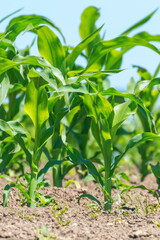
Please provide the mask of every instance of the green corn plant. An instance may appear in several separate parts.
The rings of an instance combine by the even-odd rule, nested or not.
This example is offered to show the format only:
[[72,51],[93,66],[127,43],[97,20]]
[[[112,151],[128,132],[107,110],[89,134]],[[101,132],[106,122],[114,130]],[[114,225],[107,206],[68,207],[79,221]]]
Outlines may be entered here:
[[[20,50],[15,46],[14,42],[19,34],[27,28],[27,32],[30,28],[30,24],[33,27],[39,26],[39,24],[47,24],[55,28],[60,32],[60,30],[48,19],[44,17],[36,15],[27,15],[25,16],[20,16],[12,19],[7,27],[5,32],[0,35],[0,53],[1,63],[5,68],[1,67],[1,73],[0,79],[1,87],[0,91],[1,95],[0,104],[0,119],[7,121],[14,120],[21,118],[20,112],[21,110],[21,104],[24,99],[25,93],[25,87],[27,86],[28,82],[27,74],[29,70],[28,65],[24,65],[20,67],[20,64],[15,64],[12,60],[18,56],[24,57],[29,55],[30,48],[34,44],[34,40],[30,47],[26,47],[24,50]],[[19,153],[15,159],[14,153],[6,158],[7,153],[8,149],[13,147],[13,143],[8,143],[8,147],[6,147],[6,151],[1,155],[3,155],[2,160],[0,166],[1,173],[6,171],[15,165],[19,164],[22,174],[24,173],[23,160],[23,152]],[[22,9],[19,9],[0,20],[0,23],[17,13]],[[3,132],[1,132],[1,141],[7,135]],[[19,159],[17,158],[19,154]],[[23,119],[20,120],[23,121]]]
[[[1,120],[0,129],[5,132],[8,136],[2,141],[4,142],[9,138],[10,138],[16,141],[25,153],[26,154],[26,158],[30,166],[31,172],[31,177],[29,187],[29,196],[31,200],[30,204],[31,208],[35,206],[35,194],[37,186],[37,179],[39,162],[41,154],[41,145],[43,145],[43,141],[46,139],[42,137],[42,126],[48,118],[49,114],[47,105],[48,101],[47,94],[45,89],[45,85],[43,85],[41,81],[36,80],[38,81],[34,82],[32,79],[31,81],[28,85],[26,90],[25,103],[24,108],[26,112],[32,120],[34,125],[35,131],[34,145],[33,149],[33,153],[32,153],[26,148],[26,144],[23,139],[23,133],[26,136],[27,133],[19,123],[14,121],[8,121]],[[9,150],[15,152],[12,150],[13,149]]]
[[[38,147],[39,148],[41,144],[42,132],[42,126],[48,118],[49,117],[48,108],[48,104],[47,106],[48,101],[47,94],[44,88],[44,84],[42,86],[40,81],[33,82],[35,81],[31,81],[27,86],[25,102],[24,109],[26,113],[30,116],[34,125],[35,131],[35,140],[33,153],[31,167],[31,180],[29,192],[30,197],[34,200],[35,198],[35,192],[37,179],[38,167],[38,163],[39,165],[41,151],[38,151]],[[34,206],[34,202],[32,202],[30,207]]]
[[[159,71],[159,66],[158,66],[153,76],[151,78],[151,76],[147,70],[142,68],[138,67],[139,74],[141,75],[141,79],[135,86],[135,91],[139,93],[140,96],[144,103],[147,107],[152,113],[154,117],[157,130],[159,131],[159,122],[160,118],[159,111],[158,99],[159,95],[159,90],[160,78],[156,77]],[[146,176],[149,171],[148,170],[148,166],[151,161],[157,162],[156,161],[156,159],[159,158],[159,146],[156,142],[154,146],[150,144],[152,143],[147,142],[141,147],[143,148],[139,148],[139,152],[141,155],[142,161],[142,165],[140,169],[142,176],[142,180]],[[137,113],[144,131],[148,131],[147,126],[145,121],[145,117],[146,117],[141,108]],[[159,169],[159,159],[157,165],[150,164],[152,171],[157,179],[158,186],[159,188],[159,173],[158,175]],[[155,106],[157,102],[157,107],[155,107]],[[157,86],[156,90],[155,86]]]
[[[157,77],[159,70],[159,65],[153,75],[153,76],[145,69],[141,67],[137,66],[133,66],[138,69],[137,71],[141,78],[137,83],[137,84],[132,80],[131,87],[130,91],[134,92],[139,95],[145,105],[149,110],[152,114],[155,120],[156,128],[158,132],[159,130],[159,108],[158,103],[159,91],[158,87],[156,88],[155,89],[155,85],[159,85],[159,78],[157,78]],[[141,175],[141,180],[143,181],[146,175],[150,172],[149,169],[149,163],[155,158],[158,153],[159,145],[155,141],[154,145],[149,142],[147,142],[140,146],[138,147],[138,151],[141,157],[141,161],[140,162],[136,161],[135,162],[133,157],[133,161],[140,171]],[[139,107],[137,112],[138,118],[139,119],[135,119],[135,121],[136,126],[135,131],[137,133],[142,131],[142,130],[146,132],[150,131],[146,121],[146,115],[142,108]],[[139,120],[140,124],[139,125],[137,120]]]
[[[1,143],[5,145],[2,148],[2,164],[3,166],[5,156],[7,151],[9,157],[13,157],[17,154],[22,151],[26,156],[26,160],[29,164],[30,170],[31,175],[27,183],[26,187],[18,178],[19,184],[17,184],[10,179],[11,185],[6,185],[4,196],[4,206],[6,206],[8,201],[8,193],[11,187],[15,187],[19,189],[25,197],[30,207],[35,207],[37,203],[36,204],[37,194],[39,197],[39,193],[37,191],[41,186],[45,186],[43,182],[44,175],[53,168],[53,166],[61,163],[61,161],[57,161],[51,158],[41,170],[39,170],[39,166],[40,160],[44,147],[48,140],[53,134],[54,125],[47,129],[46,122],[49,118],[48,99],[47,88],[48,82],[38,75],[31,69],[28,76],[29,80],[29,83],[26,88],[25,94],[25,98],[24,109],[27,114],[31,119],[34,126],[34,135],[32,140],[29,131],[25,130],[19,122],[15,121],[5,121],[1,119],[0,124],[0,130],[6,134],[6,135]],[[27,64],[30,59],[33,65],[33,57],[27,59]],[[8,143],[12,143],[12,148],[8,149]]]
[[[111,209],[111,202],[112,204],[111,195],[111,180],[114,172],[119,162],[123,157],[128,150],[136,146],[141,144],[146,141],[149,141],[160,137],[153,133],[143,133],[135,136],[130,140],[125,149],[122,153],[114,158],[113,155],[113,140],[116,133],[118,129],[125,120],[131,115],[136,113],[138,103],[146,113],[148,117],[148,125],[150,126],[150,130],[154,132],[154,127],[150,113],[143,104],[143,103],[138,97],[133,94],[126,94],[121,93],[116,90],[111,88],[101,93],[95,93],[85,94],[81,97],[83,101],[86,111],[88,117],[92,118],[91,125],[91,129],[92,133],[98,144],[103,158],[101,161],[101,165],[103,168],[99,173],[98,171],[93,164],[93,163],[83,158],[81,154],[75,149],[68,146],[68,153],[70,160],[75,163],[85,164],[89,172],[98,183],[99,183],[104,194],[104,209],[107,210]],[[114,106],[114,99],[111,104],[106,98],[107,95],[116,96],[122,96],[131,100]],[[104,176],[100,176],[102,172],[104,172]],[[90,197],[88,194],[85,196]]]

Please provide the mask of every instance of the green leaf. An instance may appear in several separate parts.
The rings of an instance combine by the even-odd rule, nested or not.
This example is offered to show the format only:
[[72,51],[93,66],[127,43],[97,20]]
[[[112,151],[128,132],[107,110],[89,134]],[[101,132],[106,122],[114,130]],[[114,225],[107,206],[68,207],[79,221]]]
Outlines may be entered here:
[[9,57],[8,56],[8,52],[5,50],[1,48],[0,49],[0,57],[5,58]]
[[140,27],[151,19],[151,17],[155,14],[158,9],[155,10],[150,14],[146,16],[146,17],[139,21],[131,27],[122,33],[121,35],[127,35],[132,31]]
[[137,72],[140,76],[142,81],[143,80],[151,80],[152,78],[151,74],[144,68],[137,65],[133,65],[134,68],[137,68]]
[[28,193],[28,189],[27,191],[21,184],[17,184],[13,187],[16,188],[21,191],[28,203],[32,202],[31,201],[31,199]]
[[160,178],[160,164],[159,161],[156,165],[150,164],[152,171],[156,178]]
[[86,197],[93,201],[97,202],[101,209],[103,209],[103,208],[99,200],[93,196],[89,194],[82,194],[79,198],[78,200],[78,204],[80,204],[80,199]]
[[151,221],[155,224],[159,227],[160,227],[160,223],[155,220],[153,220]]
[[[68,85],[60,87],[59,86],[57,93],[58,91],[57,96],[59,96],[59,94],[65,95],[64,94],[64,93],[69,92],[74,92],[88,94],[89,92],[89,88],[88,84],[80,83],[76,84],[78,83],[74,84]],[[56,94],[55,95],[56,97]]]
[[137,34],[133,37],[137,38],[142,39],[148,42],[152,41],[156,41],[159,42],[160,40],[160,35],[151,35],[147,32],[141,32]]
[[124,152],[116,157],[115,160],[115,161],[112,166],[112,170],[111,173],[112,175],[116,167],[125,154],[132,148],[140,145],[147,141],[152,141],[156,139],[160,139],[160,135],[157,135],[153,133],[148,132],[144,132],[146,133],[139,134],[135,136],[131,139],[129,141],[126,147]]
[[26,159],[30,166],[31,166],[32,162],[32,156],[30,152],[26,147],[24,140],[19,136],[21,135],[17,135],[14,137],[15,139],[21,147],[26,155]]
[[[94,69],[94,62],[96,66],[96,61],[100,59],[109,52],[118,48],[131,48],[137,46],[143,46],[147,47],[151,49],[157,53],[160,54],[160,51],[153,45],[147,42],[147,41],[137,37],[132,37],[122,36],[111,40],[106,41],[102,41],[96,44],[96,45],[93,50],[87,65],[86,70],[89,69],[91,72],[91,69]],[[123,50],[126,51],[125,49]]]
[[49,118],[48,107],[48,99],[46,91],[44,88],[44,86],[40,86],[40,84],[37,80],[36,84],[37,86],[36,88],[34,81],[31,81],[28,85],[26,91],[25,103],[24,108],[25,111],[29,116],[31,118],[34,125],[38,124],[39,128],[40,128],[45,121]]
[[96,110],[98,115],[99,116],[103,114],[104,118],[107,120],[108,120],[109,125],[111,128],[112,122],[113,110],[112,106],[109,102],[103,95],[99,93],[97,96],[96,106]]
[[156,78],[158,74],[160,71],[160,65],[159,63],[154,73],[153,78]]
[[1,80],[0,95],[0,106],[2,104],[7,95],[10,85],[9,79],[7,74],[5,74],[2,81]]
[[21,8],[11,13],[0,20],[0,24],[1,23],[8,18],[21,11],[23,8]]
[[102,92],[101,91],[101,95],[106,96],[106,95],[115,96],[119,96],[130,99],[131,100],[137,104],[140,105],[147,115],[150,128],[151,131],[155,131],[155,126],[153,118],[150,112],[145,106],[140,98],[136,95],[128,93],[122,93],[113,88],[110,88],[106,90]]
[[[99,17],[100,16],[99,9],[95,7],[91,6],[91,7],[86,8],[83,12],[81,16],[81,21],[79,29],[79,31],[82,41],[90,35],[97,30],[95,23]],[[94,44],[101,40],[100,39],[99,33],[86,47],[86,52],[87,56],[89,56]]]
[[46,173],[51,171],[52,170],[54,165],[61,165],[63,161],[52,159],[50,159],[49,162],[47,162],[45,166],[39,171],[37,178],[37,184],[39,184],[42,180],[43,182],[43,179]]
[[94,137],[101,149],[102,149],[102,144],[101,139],[99,126],[95,121],[95,119],[92,119],[91,123],[91,127],[92,133]]
[[115,135],[118,129],[125,120],[131,115],[136,113],[137,108],[137,104],[136,104],[133,102],[129,101],[118,105],[115,107],[114,108],[114,116],[111,132],[112,136],[116,136]]
[[68,56],[66,60],[67,62],[67,67],[68,65],[71,70],[73,66],[75,62],[75,61],[77,58],[86,47],[89,43],[95,39],[95,38],[99,33],[103,26],[101,26],[101,27],[90,35],[77,45],[74,49]]
[[13,130],[13,134],[15,135],[15,133],[18,134],[24,134],[28,133],[26,129],[17,121],[9,121],[7,122],[9,125]]
[[159,204],[159,197],[155,190],[151,190],[147,188],[143,185],[134,185],[132,186],[122,190],[120,193],[121,196],[123,193],[132,189],[139,189],[146,190],[153,194],[156,198],[158,201]]
[[135,91],[135,93],[138,93],[142,91],[147,88],[150,88],[156,85],[159,85],[160,83],[160,78],[155,78],[151,80],[146,80],[140,81],[136,84]]
[[46,68],[46,69],[40,71],[40,72],[36,70],[33,68],[29,71],[29,72],[28,76],[33,79],[34,78],[41,77],[47,82],[56,90],[57,90],[57,84],[55,79],[53,75],[52,76],[52,72],[51,70]]
[[[29,56],[25,57],[17,56],[13,58],[13,60],[16,64],[17,66],[22,64],[25,65],[29,64],[30,65],[38,66],[46,68],[50,68],[52,73],[59,81],[60,82],[64,85],[65,85],[65,81],[63,76],[60,70],[59,69],[54,67],[41,58],[39,57]],[[45,71],[45,70],[38,74],[43,77],[42,75]],[[11,67],[9,69],[13,67],[11,65]],[[8,64],[7,62],[6,65]]]
[[6,207],[7,207],[8,202],[9,198],[9,193],[11,188],[13,187],[19,189],[23,194],[27,201],[30,202],[31,200],[31,199],[28,194],[27,190],[20,184],[17,184],[8,177],[9,176],[4,175],[0,176],[1,178],[5,178],[8,181],[12,183],[10,185],[8,184],[5,186],[3,196],[3,206]]
[[0,75],[10,69],[16,66],[17,64],[10,60],[6,59],[0,57]]
[[69,155],[70,159],[70,161],[76,164],[83,164],[87,166],[89,172],[101,186],[103,186],[103,182],[100,175],[97,170],[93,163],[91,161],[84,159],[80,153],[80,151],[79,153],[76,149],[69,147],[71,146],[66,146],[68,155]]
[[38,37],[38,48],[41,55],[43,57],[53,66],[58,68],[63,72],[64,72],[65,64],[64,66],[65,53],[64,49],[59,39],[54,33],[51,29],[46,26],[44,26],[37,29]]
[[110,51],[107,55],[106,58],[105,66],[105,70],[114,69],[119,69],[121,66],[122,62],[122,58],[125,53],[126,52],[130,49],[123,48],[125,49],[119,51],[115,50]]
[[4,189],[3,194],[3,207],[7,207],[8,202],[9,200],[9,196],[10,190],[12,187],[12,185],[7,184]]
[[8,121],[8,122],[1,119],[0,120],[0,128],[1,130],[6,132],[12,136],[13,134],[14,136],[20,133],[21,134],[26,134],[27,132],[19,122],[15,121]]
[[54,28],[60,33],[64,40],[65,42],[65,39],[60,29],[49,19],[43,16],[37,15],[23,15],[16,17],[12,19],[7,27],[6,32],[9,33],[7,37],[9,39],[12,41],[14,41],[19,34],[23,31],[26,30],[27,27],[30,26],[29,29],[31,28],[32,29],[37,27],[41,24],[46,24]]
[[[84,80],[84,78],[101,78],[114,74],[119,73],[125,70],[121,69],[111,69],[113,70],[98,71],[92,72],[86,71],[88,72],[82,73],[82,72],[78,70],[79,71],[74,71],[74,70],[67,73],[67,75],[72,76],[70,77],[78,76]],[[68,83],[70,83],[69,80],[68,78]],[[75,83],[78,79],[76,81],[76,77],[75,79]]]
[[70,184],[74,183],[77,189],[80,189],[81,187],[78,181],[72,180],[68,180],[65,186],[66,189]]
[[52,136],[54,133],[54,126],[51,126],[50,128],[42,130],[41,138],[40,143],[40,147],[38,148],[42,148],[45,144]]
[[7,175],[0,175],[0,178],[6,179],[6,180],[14,185],[15,184],[17,184]]
[[15,153],[14,155],[15,146],[11,143],[7,143],[3,148],[2,155],[0,158],[0,172],[3,173],[5,169],[10,162],[14,157]]
[[83,100],[87,114],[88,118],[89,117],[95,118],[94,119],[97,124],[98,119],[98,115],[96,111],[97,110],[96,107],[96,96],[92,95],[85,94],[83,97]]
[[[47,65],[48,64],[44,62],[41,58],[35,57],[29,57],[31,56],[23,57],[17,56],[13,58],[13,61],[9,60],[10,59],[5,59],[0,57],[0,75],[5,72],[8,71],[8,70],[13,68],[22,64],[24,65],[31,64],[29,65],[34,65],[42,67],[46,67],[51,68],[51,66]],[[54,74],[59,76],[58,70],[56,68],[52,68],[53,72],[54,72],[56,73]]]

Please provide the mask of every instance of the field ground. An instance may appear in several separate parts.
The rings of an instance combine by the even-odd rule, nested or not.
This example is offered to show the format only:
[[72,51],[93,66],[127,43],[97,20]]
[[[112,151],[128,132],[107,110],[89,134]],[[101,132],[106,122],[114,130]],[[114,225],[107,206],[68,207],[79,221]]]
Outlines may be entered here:
[[[150,193],[146,191],[138,189],[134,189],[128,192],[128,197],[124,192],[124,196],[127,202],[126,206],[122,209],[118,208],[125,202],[119,203],[115,202],[111,213],[98,210],[98,208],[87,199],[81,199],[80,205],[77,204],[77,200],[82,193],[91,193],[103,203],[103,197],[98,187],[93,183],[89,183],[88,186],[84,186],[80,189],[78,189],[72,184],[67,188],[61,188],[50,187],[43,190],[43,194],[53,196],[55,201],[60,204],[53,204],[49,207],[38,207],[34,209],[21,206],[16,190],[12,190],[9,203],[7,208],[2,208],[2,194],[5,181],[1,179],[0,194],[0,240],[11,240],[26,239],[30,240],[34,239],[47,239],[70,240],[105,239],[112,240],[116,239],[120,240],[125,239],[139,239],[143,240],[152,239],[156,240],[160,239],[160,228],[157,223],[160,223],[160,208],[156,209],[157,201],[155,197]],[[155,180],[152,176],[148,176],[143,183],[148,188],[156,189],[157,187]],[[140,183],[136,174],[132,179],[133,184]],[[117,194],[118,190],[113,190],[113,196]]]

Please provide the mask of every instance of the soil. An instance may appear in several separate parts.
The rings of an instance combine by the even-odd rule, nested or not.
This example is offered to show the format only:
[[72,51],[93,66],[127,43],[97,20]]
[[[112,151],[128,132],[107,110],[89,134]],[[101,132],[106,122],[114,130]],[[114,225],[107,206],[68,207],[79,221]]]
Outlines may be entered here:
[[[111,212],[106,212],[98,208],[96,204],[85,198],[81,199],[79,206],[77,202],[80,195],[84,193],[88,193],[93,195],[99,199],[103,204],[103,196],[98,186],[92,182],[85,186],[80,182],[83,186],[78,190],[73,183],[67,188],[48,187],[42,190],[42,194],[52,196],[57,204],[52,203],[49,207],[36,207],[35,209],[31,209],[25,206],[22,207],[16,189],[12,189],[9,202],[7,208],[3,208],[2,204],[3,196],[3,189],[6,183],[5,180],[1,180],[0,189],[0,239],[14,240],[23,239],[33,240],[44,239],[71,240],[86,240],[91,239],[95,240],[104,239],[116,239],[120,240],[125,239],[146,239],[160,239],[160,228],[157,223],[160,223],[160,209],[156,198],[149,191],[138,189],[133,189],[123,194],[127,203],[123,202],[114,201]],[[147,176],[144,182],[140,183],[139,179],[137,175],[132,176],[132,184],[142,184],[151,189],[156,189],[157,185],[155,179],[152,175]],[[113,190],[112,196],[114,196],[120,192],[120,190]]]

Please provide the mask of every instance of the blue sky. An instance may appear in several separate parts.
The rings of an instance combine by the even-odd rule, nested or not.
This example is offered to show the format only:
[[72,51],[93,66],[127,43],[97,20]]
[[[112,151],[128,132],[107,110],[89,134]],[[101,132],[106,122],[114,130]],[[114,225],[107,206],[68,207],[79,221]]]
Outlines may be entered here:
[[[92,5],[100,9],[101,16],[97,22],[97,26],[100,26],[104,23],[103,31],[106,31],[105,41],[106,40],[116,37],[125,30],[160,6],[160,1],[158,0],[150,1],[152,0],[136,0],[132,1],[124,0],[114,0],[110,1],[104,0],[56,0],[30,0],[26,1],[22,0],[12,0],[4,0],[1,4],[0,14],[2,18],[12,12],[24,6],[24,9],[18,14],[37,14],[45,16],[51,19],[62,31],[69,45],[77,45],[80,41],[78,29],[80,22],[80,17],[83,10],[87,7]],[[148,69],[152,74],[159,63],[160,57],[155,53],[144,47],[136,47],[125,55],[122,68],[128,69],[123,72],[112,77],[111,80],[111,86],[126,90],[126,84],[132,75],[137,80],[136,70],[131,69],[132,64],[140,65]],[[147,31],[151,34],[160,34],[160,8],[149,22],[139,29],[132,33],[134,34],[141,31]],[[16,43],[18,47],[23,48],[32,41],[33,35],[28,33],[18,38]],[[31,53],[34,55],[39,55],[35,45]],[[1,26],[1,31],[3,31],[9,20],[6,20]]]

